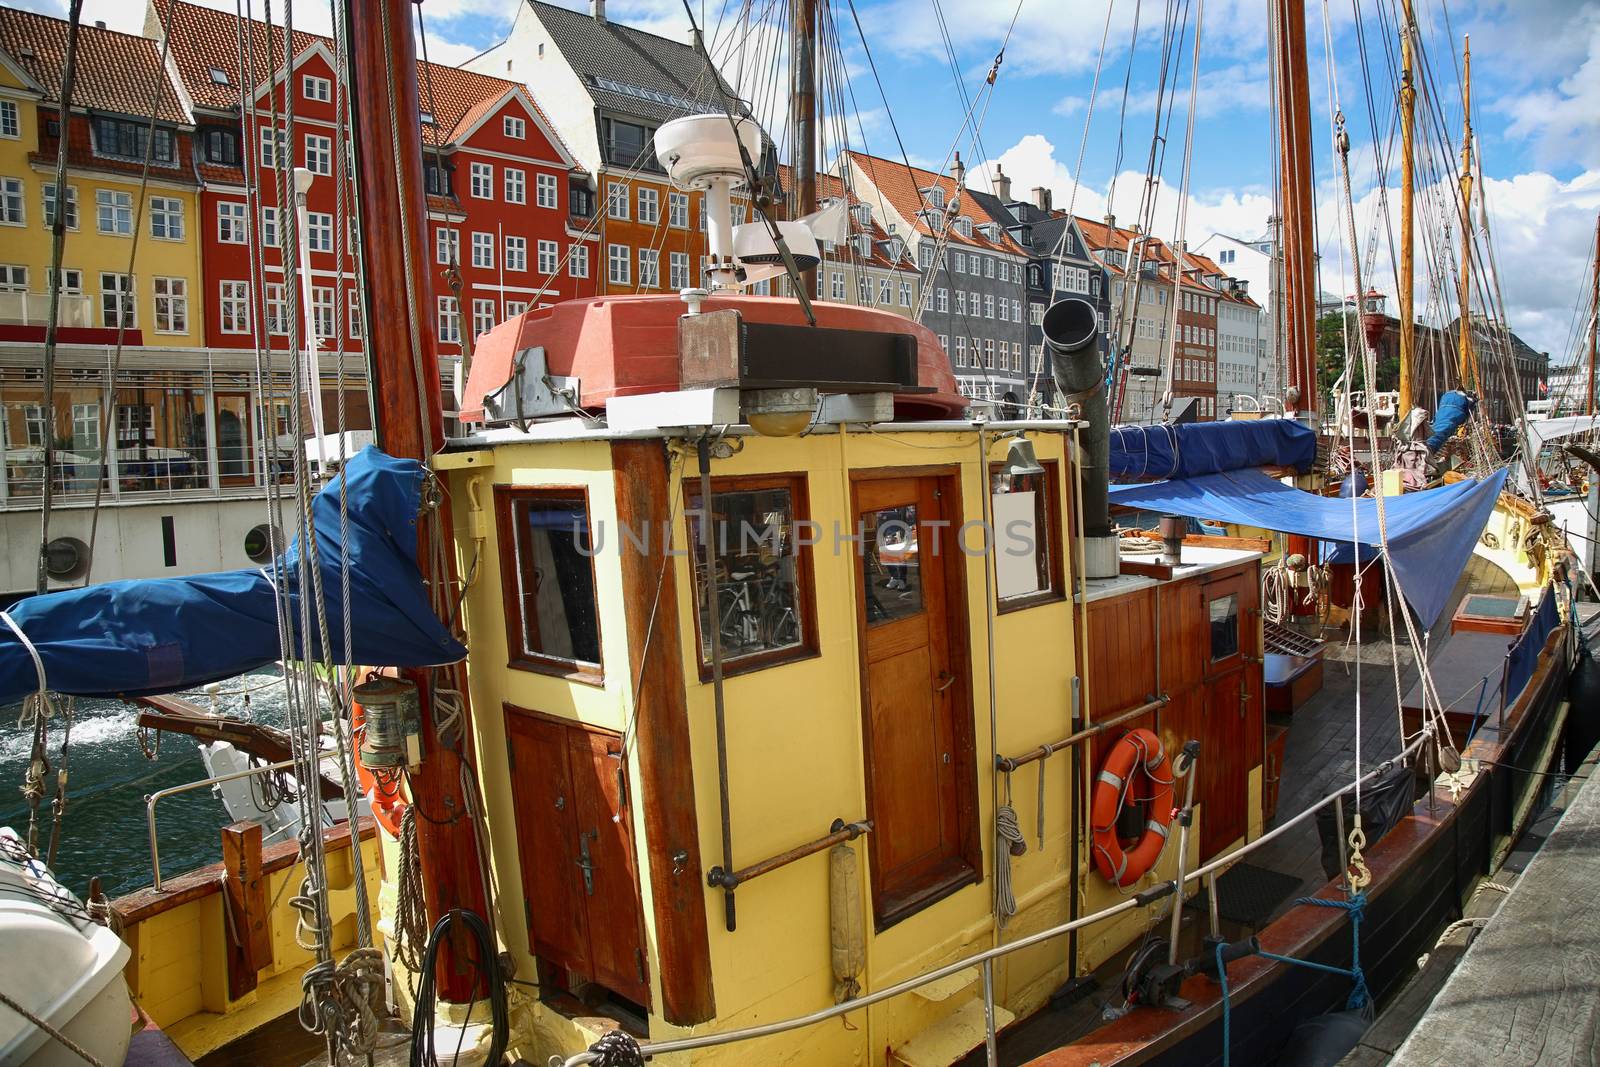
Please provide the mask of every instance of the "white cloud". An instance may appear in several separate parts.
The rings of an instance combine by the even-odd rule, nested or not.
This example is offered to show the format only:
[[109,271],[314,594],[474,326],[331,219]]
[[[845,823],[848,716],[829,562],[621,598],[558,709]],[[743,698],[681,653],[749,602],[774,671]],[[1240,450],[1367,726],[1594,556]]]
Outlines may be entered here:
[[1574,72],[1558,82],[1556,86],[1502,99],[1492,109],[1509,117],[1508,136],[1533,140],[1541,163],[1575,161],[1587,167],[1600,166],[1600,17],[1595,17],[1589,30],[1587,54]]

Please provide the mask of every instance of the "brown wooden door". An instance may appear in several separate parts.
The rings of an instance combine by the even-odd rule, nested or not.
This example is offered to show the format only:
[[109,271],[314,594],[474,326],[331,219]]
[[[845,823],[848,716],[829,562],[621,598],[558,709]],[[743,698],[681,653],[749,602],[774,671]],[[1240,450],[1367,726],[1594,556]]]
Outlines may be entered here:
[[1249,570],[1202,583],[1199,620],[1205,628],[1203,641],[1206,682],[1206,740],[1200,756],[1196,796],[1203,805],[1200,854],[1208,858],[1246,834],[1249,816],[1249,772],[1262,762],[1263,707],[1256,607],[1258,592],[1254,572]]
[[509,708],[506,717],[519,854],[531,950],[545,963],[558,966],[580,981],[592,981],[643,1006],[650,1002],[643,952],[642,917],[624,778],[620,778],[620,741],[616,735]]
[[876,827],[869,840],[876,921],[880,929],[979,876],[975,815],[976,780],[972,754],[971,681],[966,667],[964,614],[952,598],[960,596],[958,552],[952,527],[959,522],[952,481],[939,475],[861,480],[854,485],[854,512],[862,538],[858,559],[868,813]]

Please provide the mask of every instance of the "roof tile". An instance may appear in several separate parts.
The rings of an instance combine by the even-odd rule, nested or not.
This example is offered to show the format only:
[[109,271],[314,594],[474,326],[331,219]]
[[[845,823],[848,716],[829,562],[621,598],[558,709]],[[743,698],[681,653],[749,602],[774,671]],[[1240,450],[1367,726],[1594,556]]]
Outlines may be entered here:
[[[85,24],[80,26],[72,107],[149,118],[154,87],[159,84],[159,121],[187,126],[191,121],[170,78],[161,72],[158,44],[146,38]],[[45,101],[58,105],[65,64],[69,24],[65,20],[12,8],[0,8],[0,46],[43,88]]]

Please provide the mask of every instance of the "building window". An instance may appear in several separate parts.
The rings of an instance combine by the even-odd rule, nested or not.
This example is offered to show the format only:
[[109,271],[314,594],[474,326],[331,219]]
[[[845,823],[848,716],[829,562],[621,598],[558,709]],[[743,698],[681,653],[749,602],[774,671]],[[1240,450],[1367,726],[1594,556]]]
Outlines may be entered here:
[[440,343],[455,344],[460,343],[460,330],[458,300],[454,297],[437,297],[437,338]]
[[878,304],[886,306],[891,305],[893,298],[893,284],[890,278],[884,277],[878,278]]
[[348,330],[350,338],[359,338],[363,336],[363,310],[360,291],[354,288],[347,290],[347,314]]
[[470,165],[470,191],[473,198],[493,200],[493,168],[490,164],[473,161]]
[[28,291],[28,270],[25,265],[0,265],[0,291],[9,292],[20,292],[24,293]]
[[307,225],[308,247],[311,251],[333,252],[333,216],[329,213],[309,212]]
[[901,307],[908,308],[912,307],[913,292],[912,283],[908,280],[901,280],[899,283],[899,302]]
[[681,290],[690,287],[689,262],[689,255],[684,252],[670,252],[669,257],[669,287],[674,290]]
[[967,337],[963,335],[958,335],[955,339],[954,353],[956,366],[961,367],[966,366],[967,360]]
[[568,275],[574,278],[589,278],[589,250],[587,246],[581,243],[574,243],[569,247],[568,266]]
[[146,122],[125,120],[102,116],[92,116],[90,120],[95,150],[98,155],[143,161],[148,149],[152,161],[169,163],[174,161],[175,136],[172,130],[158,127],[154,129],[153,144],[150,138],[152,132]]
[[448,165],[430,155],[425,161],[424,166],[425,191],[428,195],[443,196],[452,196],[452,179],[453,165]]
[[540,239],[538,243],[538,269],[541,274],[548,276],[554,275],[559,267],[559,246],[556,241]]
[[279,247],[278,211],[276,207],[263,206],[261,210],[260,231],[262,245],[269,247]]
[[474,268],[487,269],[493,269],[495,261],[494,248],[494,234],[479,232],[473,232],[471,236],[471,264]]
[[[64,268],[61,273],[61,283],[60,292],[64,294],[77,295],[82,295],[82,270],[71,268]],[[47,285],[53,284],[55,280],[54,273],[47,268]]]
[[436,262],[447,265],[459,263],[460,249],[460,233],[458,229],[441,227],[436,230]]
[[626,285],[630,283],[631,251],[627,245],[611,244],[608,247],[608,283],[615,285]]
[[526,203],[526,173],[522,169],[506,167],[504,171],[504,198],[507,203],[520,205]]
[[948,290],[943,287],[936,289],[935,298],[935,308],[938,313],[947,313],[949,305],[948,296]]
[[495,324],[495,300],[478,298],[472,301],[473,329],[473,336],[478,337],[492,329]]
[[[693,555],[697,629],[702,678],[710,675],[712,614],[719,631],[725,673],[741,673],[812,655],[816,651],[810,547],[796,539],[797,524],[808,521],[806,479],[802,473],[713,479],[711,515],[701,509],[698,484],[685,485],[687,532]],[[707,600],[707,537],[716,537],[718,604],[713,614]]]
[[536,206],[540,208],[553,209],[558,209],[558,187],[557,178],[552,174],[536,174]]
[[659,269],[659,250],[640,248],[638,256],[638,288],[659,288],[660,284]]
[[156,333],[187,334],[187,282],[185,278],[169,277],[155,277],[153,281],[155,325]]
[[313,336],[320,338],[332,338],[336,330],[335,311],[335,288],[315,286],[311,290],[311,320]]
[[266,326],[269,334],[278,335],[286,335],[288,331],[288,324],[284,285],[280,283],[268,283],[266,287],[265,310]]
[[133,229],[133,200],[132,193],[101,189],[96,192],[98,231],[103,234],[122,236],[131,236]]
[[831,297],[835,302],[842,302],[845,298],[845,285],[844,274],[839,271],[830,271]]
[[316,175],[331,175],[332,141],[330,137],[309,134],[305,136],[304,149],[306,169]]
[[863,305],[870,305],[871,301],[871,288],[869,279],[862,276],[857,276],[857,303]]
[[176,197],[150,197],[150,207],[151,237],[157,239],[179,241],[184,238],[184,203]]
[[506,236],[505,241],[504,266],[507,271],[521,272],[527,270],[527,238],[519,236]]
[[508,115],[503,117],[503,135],[509,138],[520,140],[525,139],[526,133],[526,121],[522,118]]
[[275,132],[271,126],[260,127],[259,136],[259,166],[270,168],[277,166],[277,149],[285,144],[286,136],[286,131],[279,127]]
[[989,369],[994,369],[994,347],[995,343],[993,338],[984,338],[984,366]]
[[0,104],[0,137],[11,139],[20,139],[20,121],[18,105],[15,101],[3,100]]
[[653,225],[659,222],[659,191],[653,188],[642,187],[637,190],[638,207],[637,214],[637,219],[640,223]]
[[624,220],[629,219],[629,205],[628,188],[625,183],[613,181],[608,183],[607,190],[607,213],[610,218]]
[[602,120],[602,149],[606,162],[620,165],[630,169],[641,167],[652,170],[660,169],[654,157],[651,141],[651,131],[642,125],[608,118]]
[[587,491],[582,488],[499,488],[495,492],[510,667],[598,684],[602,674],[599,615]]
[[953,251],[951,254],[951,271],[958,273],[965,273],[966,265],[965,254],[959,251]]
[[305,75],[302,79],[302,96],[309,101],[328,102],[331,98],[331,83],[329,79],[311,75]]
[[126,274],[102,272],[100,276],[102,323],[103,328],[118,328],[137,329],[136,303],[132,277]]
[[595,209],[595,197],[582,178],[575,177],[570,180],[568,185],[569,203],[569,214],[577,218],[589,218],[593,216]]
[[956,305],[956,313],[964,316],[967,312],[967,295],[965,291],[959,290],[955,291]]
[[687,229],[689,214],[689,197],[687,193],[669,192],[668,197],[668,225],[675,228]]
[[989,257],[984,257],[984,273],[986,277],[991,278],[995,277],[995,260]]
[[[76,186],[68,185],[67,189],[65,219],[66,228],[70,231],[77,231],[79,224],[78,201],[78,192]],[[42,188],[44,215],[44,222],[47,227],[55,226],[56,187],[54,183],[44,183]]]

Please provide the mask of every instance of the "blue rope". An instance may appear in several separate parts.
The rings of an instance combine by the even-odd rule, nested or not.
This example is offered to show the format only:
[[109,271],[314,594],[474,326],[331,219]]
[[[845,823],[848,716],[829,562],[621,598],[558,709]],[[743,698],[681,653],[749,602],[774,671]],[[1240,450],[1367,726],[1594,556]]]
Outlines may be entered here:
[[[1297,898],[1296,904],[1344,909],[1349,913],[1352,927],[1352,965],[1349,969],[1259,950],[1256,955],[1276,962],[1304,967],[1350,978],[1353,984],[1346,1005],[1346,1010],[1358,1010],[1368,1006],[1370,994],[1360,963],[1360,924],[1366,902],[1365,894],[1358,892],[1343,901],[1312,897]],[[1231,1005],[1225,965],[1222,956],[1224,945],[1219,943],[1215,950],[1218,980],[1220,984],[1223,1028],[1223,1067],[1229,1067],[1231,1050]]]

